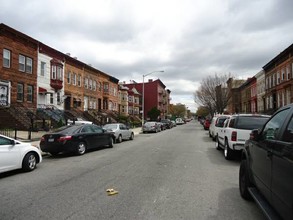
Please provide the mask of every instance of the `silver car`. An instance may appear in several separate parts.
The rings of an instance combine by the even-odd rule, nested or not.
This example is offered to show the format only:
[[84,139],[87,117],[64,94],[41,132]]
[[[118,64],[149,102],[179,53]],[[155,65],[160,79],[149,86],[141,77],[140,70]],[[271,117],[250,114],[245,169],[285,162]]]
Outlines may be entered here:
[[113,131],[115,136],[115,138],[117,143],[121,143],[123,139],[124,140],[132,140],[134,139],[134,135],[133,131],[130,130],[125,124],[121,123],[110,123],[112,124],[107,124],[103,126],[104,129],[109,131]]
[[147,122],[144,124],[142,129],[143,133],[154,132],[156,133],[161,131],[161,126],[158,122],[152,121],[148,121],[150,122]]

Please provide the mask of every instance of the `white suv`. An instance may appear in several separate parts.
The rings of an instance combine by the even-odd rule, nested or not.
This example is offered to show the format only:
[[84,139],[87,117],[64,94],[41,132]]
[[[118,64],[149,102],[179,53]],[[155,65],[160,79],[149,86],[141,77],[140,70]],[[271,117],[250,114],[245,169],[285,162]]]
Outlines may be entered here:
[[223,127],[224,123],[225,120],[231,116],[227,115],[219,115],[221,116],[217,116],[213,117],[213,118],[210,125],[209,130],[209,135],[215,142],[218,132],[218,130]]
[[218,150],[222,148],[224,149],[224,157],[228,160],[233,159],[235,151],[241,151],[244,147],[245,141],[249,139],[250,134],[253,129],[260,129],[271,116],[266,115],[248,114],[236,114],[238,115],[233,115],[229,118],[225,120],[223,127],[218,130],[218,134],[216,140],[216,147]]

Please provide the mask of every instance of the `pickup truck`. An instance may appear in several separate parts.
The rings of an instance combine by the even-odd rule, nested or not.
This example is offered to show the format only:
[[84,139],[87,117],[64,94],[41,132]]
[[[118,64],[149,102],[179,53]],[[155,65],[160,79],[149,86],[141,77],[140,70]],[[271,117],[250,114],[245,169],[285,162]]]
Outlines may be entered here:
[[235,114],[225,120],[224,125],[218,129],[216,140],[216,147],[219,151],[222,147],[224,150],[224,156],[226,160],[230,160],[234,158],[236,152],[239,152],[244,149],[244,144],[247,139],[249,139],[250,132],[254,129],[261,128],[270,117],[270,116],[266,115],[252,114]]
[[253,130],[250,135],[250,139],[246,141],[244,150],[242,151],[240,168],[239,173],[239,187],[241,196],[245,199],[248,200],[253,198],[260,207],[268,219],[280,219],[293,220],[293,103],[279,109],[267,122],[261,130]]

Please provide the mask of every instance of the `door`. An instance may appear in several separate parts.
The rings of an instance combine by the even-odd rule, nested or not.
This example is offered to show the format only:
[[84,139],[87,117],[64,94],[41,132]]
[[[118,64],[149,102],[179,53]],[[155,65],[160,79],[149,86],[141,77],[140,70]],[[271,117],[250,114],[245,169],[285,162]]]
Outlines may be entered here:
[[84,111],[87,111],[88,109],[88,97],[86,96],[84,96]]
[[261,133],[258,141],[253,141],[250,146],[250,150],[252,151],[251,156],[251,168],[254,179],[257,186],[262,193],[268,200],[270,202],[272,202],[271,192],[272,182],[272,171],[273,165],[272,161],[273,155],[273,151],[274,147],[278,144],[279,140],[280,131],[283,125],[285,120],[288,113],[288,109],[279,112],[272,117],[266,124]]
[[273,160],[272,173],[272,202],[280,214],[281,212],[283,218],[293,219],[292,213],[293,199],[293,116],[291,116],[289,123],[287,122],[284,123],[285,127],[281,140],[275,143],[273,151],[273,155],[272,162]]
[[2,172],[15,169],[18,168],[20,168],[16,166],[20,163],[20,154],[17,145],[15,145],[11,144],[11,140],[7,138],[0,136],[0,172]]

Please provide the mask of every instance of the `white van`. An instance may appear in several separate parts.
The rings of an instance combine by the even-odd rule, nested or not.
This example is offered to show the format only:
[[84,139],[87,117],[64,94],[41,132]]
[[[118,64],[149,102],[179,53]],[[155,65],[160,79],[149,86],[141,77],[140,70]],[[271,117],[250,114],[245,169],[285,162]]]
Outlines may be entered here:
[[177,118],[175,119],[176,125],[180,125],[184,124],[184,122],[182,118]]

